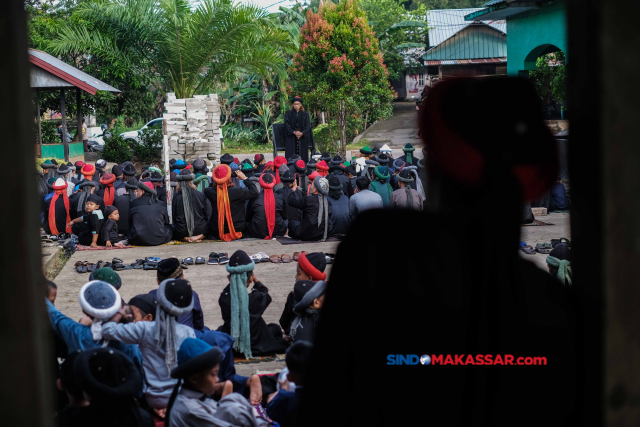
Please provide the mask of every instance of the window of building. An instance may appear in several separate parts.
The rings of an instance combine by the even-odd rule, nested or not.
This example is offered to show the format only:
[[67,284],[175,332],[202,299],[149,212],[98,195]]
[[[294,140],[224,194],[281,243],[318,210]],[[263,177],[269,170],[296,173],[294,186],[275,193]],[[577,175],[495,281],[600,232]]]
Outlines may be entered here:
[[418,84],[419,86],[423,86],[425,85],[424,74],[425,73],[419,73],[418,78]]

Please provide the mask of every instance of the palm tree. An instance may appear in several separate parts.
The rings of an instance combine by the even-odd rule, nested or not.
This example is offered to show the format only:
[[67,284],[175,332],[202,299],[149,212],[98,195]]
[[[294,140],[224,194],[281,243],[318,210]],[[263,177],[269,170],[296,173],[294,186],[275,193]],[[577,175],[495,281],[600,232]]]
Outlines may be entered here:
[[177,98],[189,98],[196,94],[206,93],[213,85],[227,81],[236,73],[252,73],[264,76],[286,76],[286,61],[283,52],[292,48],[289,34],[276,26],[263,9],[251,4],[235,4],[228,0],[100,0],[80,4],[75,13],[86,26],[69,26],[61,30],[57,39],[50,44],[54,54],[79,53],[94,55],[107,59],[121,68],[122,72],[126,73],[133,69],[151,76],[155,86],[165,91],[175,91]]

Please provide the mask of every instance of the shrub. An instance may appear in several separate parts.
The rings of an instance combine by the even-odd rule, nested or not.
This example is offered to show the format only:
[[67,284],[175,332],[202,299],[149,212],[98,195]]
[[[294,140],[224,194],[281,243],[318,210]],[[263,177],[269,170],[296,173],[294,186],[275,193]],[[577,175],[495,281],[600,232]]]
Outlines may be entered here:
[[42,121],[41,124],[42,140],[43,144],[51,143],[60,143],[61,141],[57,134],[57,129],[55,121],[46,121]]
[[[328,124],[321,124],[314,128],[313,131],[314,141],[316,145],[316,150],[322,153],[327,152],[332,154],[338,152],[339,148],[336,140],[332,141],[330,137],[329,126]],[[334,120],[332,129],[334,138],[339,135],[336,123]]]
[[36,170],[41,171],[42,171],[41,167],[40,166],[44,161],[48,160],[55,159],[58,163],[60,166],[63,162],[64,164],[64,159],[50,158],[36,158],[35,160],[36,166]]
[[114,135],[110,138],[106,138],[104,146],[103,157],[106,161],[115,162],[119,164],[132,159],[131,152],[128,143],[125,139],[118,135]]
[[139,132],[138,137],[138,142],[132,144],[133,155],[136,157],[139,162],[146,163],[150,163],[160,160],[162,155],[163,139],[162,131],[158,129],[147,128]]

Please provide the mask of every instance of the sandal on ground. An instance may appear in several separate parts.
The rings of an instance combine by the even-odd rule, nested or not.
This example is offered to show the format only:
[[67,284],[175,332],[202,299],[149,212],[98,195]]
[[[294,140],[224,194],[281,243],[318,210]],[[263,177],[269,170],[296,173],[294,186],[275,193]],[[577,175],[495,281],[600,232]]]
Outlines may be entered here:
[[111,264],[123,264],[123,260],[119,259],[121,258],[114,257],[111,262],[113,263]]
[[293,259],[294,261],[298,261],[299,255],[303,254],[301,253],[306,253],[306,251],[302,251],[300,252],[294,252],[293,255]]
[[218,255],[219,257],[218,262],[220,265],[227,264],[229,261],[228,254],[226,253],[219,253]]
[[292,260],[290,256],[286,254],[282,254],[281,257],[282,262],[285,263],[290,263]]
[[126,270],[130,270],[134,268],[130,265],[124,265],[124,269]]
[[554,249],[558,244],[563,243],[567,244],[570,248],[571,244],[571,243],[569,239],[567,238],[561,237],[563,238],[555,239],[551,239],[551,244]]
[[270,257],[265,253],[263,252],[259,252],[258,254],[260,257],[260,262],[268,262],[270,261]]
[[209,265],[218,265],[219,261],[219,254],[214,252],[211,252],[209,255],[209,259],[207,263]]
[[334,260],[335,256],[335,254],[329,253],[325,253],[325,257],[327,265],[328,264],[332,264]]
[[146,270],[157,270],[157,264],[159,264],[155,261],[148,261],[148,262],[144,264],[143,269]]
[[255,255],[251,255],[250,258],[256,264],[261,262],[261,256],[258,254],[253,254]]
[[273,255],[269,257],[269,260],[273,263],[282,263],[281,257],[277,255]]
[[180,262],[179,260],[180,267],[183,269],[188,269],[188,265],[183,261],[185,260],[181,260]]
[[105,268],[109,268],[113,269],[113,264],[110,262],[106,262],[103,267]]
[[78,273],[85,273],[87,272],[87,268],[86,266],[87,262],[85,261],[77,261],[74,265],[75,268]]
[[194,259],[192,257],[188,257],[184,259],[183,262],[188,265],[193,265],[194,263]]
[[196,257],[195,262],[195,264],[205,264],[205,258],[203,257]]
[[125,269],[125,267],[123,263],[114,263],[113,266],[114,271],[120,271]]
[[159,257],[146,257],[145,260],[145,262],[156,262],[156,263],[161,261],[163,259]]
[[530,246],[526,246],[522,248],[522,252],[524,252],[526,254],[535,254],[536,252],[534,248]]
[[91,273],[92,272],[93,272],[97,269],[97,265],[94,263],[89,263],[87,266],[87,271]]
[[100,260],[96,263],[96,269],[99,269],[103,267],[104,263],[104,261]]

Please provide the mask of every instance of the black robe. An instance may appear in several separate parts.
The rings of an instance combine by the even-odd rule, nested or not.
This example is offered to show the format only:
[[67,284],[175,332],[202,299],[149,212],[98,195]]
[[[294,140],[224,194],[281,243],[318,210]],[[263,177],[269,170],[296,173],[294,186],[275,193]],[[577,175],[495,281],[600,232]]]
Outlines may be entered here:
[[[244,180],[245,188],[238,186],[228,187],[228,195],[230,206],[230,211],[235,232],[244,232],[246,228],[245,226],[246,212],[246,201],[256,197],[259,193],[258,186],[254,181],[248,180]],[[204,189],[204,194],[210,203],[211,207],[211,215],[209,219],[208,230],[209,235],[215,240],[219,239],[217,199],[217,185],[215,184]],[[224,230],[224,234],[229,233],[228,223],[225,215]]]
[[350,181],[348,177],[341,170],[337,170],[330,173],[332,174],[338,178],[343,187],[342,191],[345,196],[350,197],[349,193]]
[[[86,214],[85,206],[81,206],[81,210],[78,212],[78,205],[80,197],[81,192],[77,192],[69,196],[70,212],[70,217],[72,220],[82,216]],[[105,210],[105,206],[104,201],[101,197],[100,202],[100,209],[104,214]],[[88,197],[85,200],[85,204]],[[74,224],[74,228],[75,226],[78,224]],[[78,234],[74,232],[73,234]]]
[[[285,158],[293,157],[294,154],[298,154],[305,163],[307,163],[309,158],[308,153],[311,146],[311,137],[312,133],[311,122],[308,112],[302,111],[288,110],[285,114],[285,128],[286,132],[285,147]],[[293,133],[295,131],[299,131],[303,133],[303,136],[298,140]]]
[[[253,355],[284,353],[286,346],[271,333],[262,317],[263,314],[271,303],[272,299],[268,292],[268,288],[264,286],[260,281],[254,284],[253,289],[249,294],[250,333],[251,337],[251,348]],[[230,334],[231,300],[229,284],[223,290],[218,301],[220,306],[224,324],[219,327],[218,331]]]
[[283,202],[283,219],[288,220],[296,221],[300,222],[302,217],[302,211],[297,208],[289,206],[288,203],[284,202],[288,200],[288,195],[292,192],[292,188],[285,188],[283,184],[283,187],[274,193],[281,195]]
[[[420,159],[416,158],[415,153],[416,152],[412,153],[412,160],[411,164],[415,166],[418,166],[418,163]],[[406,156],[406,154],[399,157],[397,158],[399,159],[406,163],[407,163]]]
[[[78,243],[82,245],[88,246],[92,244],[93,240],[93,236],[97,234],[99,236],[103,225],[105,221],[104,214],[101,219],[99,214],[94,210],[91,214],[87,213],[82,216],[83,221],[78,225],[82,225],[78,229],[78,233],[74,232],[78,237]],[[99,244],[99,237],[96,243]],[[75,224],[73,228],[75,231]]]
[[[265,210],[264,200],[265,192],[262,191],[253,199],[249,203],[247,209],[247,229],[251,237],[259,238],[263,239],[269,235]],[[275,205],[275,225],[273,231],[272,238],[278,236],[284,236],[287,231],[282,215],[283,203],[282,194],[274,193]]]
[[117,208],[119,212],[119,219],[117,222],[119,232],[126,236],[129,236],[129,219],[130,201],[130,196],[127,192],[124,195],[118,196],[114,199],[113,206]]
[[105,222],[101,229],[100,236],[98,240],[98,245],[102,246],[106,246],[106,242],[109,241],[113,246],[114,244],[127,239],[119,235],[119,232],[117,222],[109,218],[105,218]]
[[349,198],[343,194],[337,201],[331,197],[327,197],[331,206],[331,214],[330,218],[331,224],[331,235],[346,235],[350,227],[350,221]]
[[[308,197],[300,191],[290,193],[288,201],[289,206],[302,210],[302,220],[298,227],[294,228],[290,223],[289,228],[289,236],[296,239],[308,241],[314,241],[322,239],[324,234],[324,214],[319,227],[318,225],[319,197],[311,193]],[[331,221],[331,214],[332,210],[331,203],[328,203],[329,217],[329,221]],[[331,222],[328,228],[327,237],[332,234]]]
[[155,246],[167,243],[172,239],[173,229],[171,225],[170,226],[166,203],[159,201],[154,201],[149,204],[150,194],[145,192],[140,198],[133,200],[130,204],[129,216],[130,232],[130,244],[142,246]]
[[[192,188],[188,188],[191,193],[191,200],[194,222],[193,236],[197,236],[206,233],[208,221],[206,199],[203,193]],[[174,239],[179,240],[189,236],[184,209],[183,189],[175,194],[172,204],[172,211],[174,230]]]
[[315,341],[316,329],[320,315],[320,311],[306,308],[305,311],[294,319],[298,319],[291,328],[290,333],[293,343],[300,341],[305,341],[313,343]]
[[282,314],[279,320],[280,325],[284,331],[285,335],[289,335],[290,331],[291,324],[293,320],[297,315],[292,311],[297,302],[295,299],[295,295],[293,291],[288,294]]
[[[59,195],[59,196],[55,203],[55,220],[56,226],[58,233],[66,233],[67,216],[67,212],[65,208],[63,195]],[[42,226],[47,234],[52,234],[49,226],[49,212],[51,203],[51,199],[44,204],[44,216]],[[71,203],[69,203],[70,208],[71,210]]]

